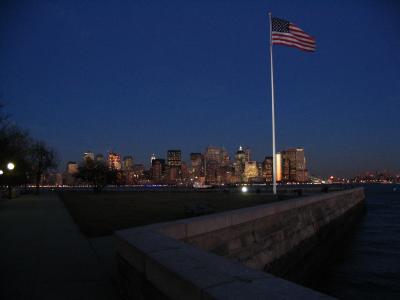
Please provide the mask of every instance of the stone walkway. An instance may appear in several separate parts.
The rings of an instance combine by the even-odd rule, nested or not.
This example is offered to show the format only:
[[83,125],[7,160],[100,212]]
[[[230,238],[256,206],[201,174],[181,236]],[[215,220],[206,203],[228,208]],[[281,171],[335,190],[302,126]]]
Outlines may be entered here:
[[89,240],[82,235],[61,201],[56,194],[46,193],[39,196],[26,195],[10,200],[0,199],[0,299],[91,299],[120,299],[111,280],[110,271],[112,247],[110,238]]

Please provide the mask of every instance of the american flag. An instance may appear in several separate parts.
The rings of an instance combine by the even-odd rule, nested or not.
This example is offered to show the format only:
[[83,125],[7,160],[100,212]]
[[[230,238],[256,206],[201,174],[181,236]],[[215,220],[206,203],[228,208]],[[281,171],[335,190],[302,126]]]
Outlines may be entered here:
[[297,48],[306,51],[315,51],[316,47],[315,39],[311,36],[306,33],[301,29],[292,23],[288,21],[282,19],[276,18],[272,18],[272,44],[279,44]]

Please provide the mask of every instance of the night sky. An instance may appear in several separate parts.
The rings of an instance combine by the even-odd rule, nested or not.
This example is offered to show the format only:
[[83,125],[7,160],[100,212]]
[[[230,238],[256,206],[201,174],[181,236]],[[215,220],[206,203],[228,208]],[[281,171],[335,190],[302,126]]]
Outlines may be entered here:
[[318,51],[310,53],[283,46],[274,46],[276,92],[277,150],[293,147],[305,147],[310,174],[348,176],[367,170],[400,171],[400,5],[396,1],[54,1],[0,1],[0,98],[16,123],[28,129],[35,137],[45,140],[59,152],[62,170],[68,160],[80,160],[84,151],[91,150],[96,153],[113,150],[123,155],[133,155],[135,162],[148,164],[151,153],[165,158],[167,149],[182,149],[184,159],[188,161],[190,152],[202,152],[207,145],[224,146],[232,156],[239,145],[251,147],[255,160],[262,160],[265,155],[271,155],[271,106],[268,44],[269,32],[267,13],[291,21],[316,38]]

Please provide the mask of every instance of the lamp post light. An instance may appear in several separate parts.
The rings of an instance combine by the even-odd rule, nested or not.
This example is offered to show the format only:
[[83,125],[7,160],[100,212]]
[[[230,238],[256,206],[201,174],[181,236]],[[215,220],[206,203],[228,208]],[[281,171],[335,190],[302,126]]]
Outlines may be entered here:
[[[13,171],[15,167],[15,164],[11,162],[10,161],[7,165],[7,169],[10,171]],[[8,194],[10,200],[12,197],[12,190],[11,181],[8,185]]]

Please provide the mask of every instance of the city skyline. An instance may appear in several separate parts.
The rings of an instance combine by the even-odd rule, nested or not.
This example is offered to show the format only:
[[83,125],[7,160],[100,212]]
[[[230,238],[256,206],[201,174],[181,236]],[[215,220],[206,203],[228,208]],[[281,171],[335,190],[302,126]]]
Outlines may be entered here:
[[[261,161],[257,161],[252,157],[250,148],[239,146],[233,156],[223,147],[207,146],[203,152],[191,152],[189,161],[184,161],[181,149],[170,149],[166,151],[166,156],[157,157],[154,153],[150,157],[151,166],[136,161],[132,155],[124,156],[116,152],[110,152],[105,156],[101,153],[96,154],[90,150],[83,153],[81,160],[77,161],[69,161],[66,165],[66,170],[55,176],[48,173],[50,179],[44,181],[48,183],[57,178],[57,185],[78,185],[88,180],[93,172],[103,173],[109,184],[124,185],[144,185],[151,184],[174,185],[192,187],[200,187],[245,184],[260,184],[271,183],[273,179],[273,161],[271,156],[267,156]],[[277,153],[277,181],[281,183],[321,183],[321,180],[315,177],[310,181],[309,172],[307,168],[305,152],[303,148],[290,148]]]
[[[83,183],[81,175],[73,176],[82,172],[87,168],[99,167],[103,165],[112,175],[109,184],[126,185],[174,185],[190,187],[206,187],[210,185],[216,186],[244,184],[272,184],[273,163],[272,156],[265,156],[263,161],[255,161],[251,154],[251,149],[239,146],[235,154],[231,156],[223,147],[209,146],[202,152],[190,152],[190,160],[185,160],[180,149],[166,150],[165,156],[157,156],[153,153],[150,157],[150,166],[135,160],[131,154],[123,156],[116,152],[109,152],[107,156],[89,151],[84,152],[80,160],[67,162],[65,172],[47,174],[43,181],[47,183],[61,185],[79,185]],[[388,183],[399,182],[400,175],[384,171],[364,172],[352,177],[329,176],[325,177],[314,174],[307,168],[307,161],[304,149],[300,148],[289,148],[277,152],[277,180],[279,184],[301,183],[310,184],[333,183]]]
[[147,162],[151,153],[164,153],[164,149],[181,149],[185,154],[202,149],[207,145],[223,145],[231,153],[241,144],[249,145],[257,162],[271,154],[271,123],[268,51],[268,12],[300,25],[317,39],[317,51],[310,55],[275,45],[277,150],[299,145],[307,151],[309,170],[321,176],[353,176],[362,172],[374,170],[400,171],[400,161],[395,159],[400,148],[400,141],[396,138],[400,129],[400,121],[396,113],[400,110],[400,84],[398,74],[400,67],[400,40],[395,33],[400,24],[399,5],[396,1],[366,2],[349,1],[336,5],[334,1],[314,2],[253,1],[249,3],[216,1],[197,3],[191,1],[168,3],[122,3],[118,6],[105,2],[87,3],[62,1],[33,3],[17,3],[4,1],[0,9],[0,38],[2,50],[0,57],[0,101],[4,102],[14,121],[30,131],[35,137],[45,140],[59,152],[62,166],[69,160],[79,158],[83,149],[90,149],[96,153],[105,153],[111,149],[119,153],[136,155],[137,161]]
[[[83,163],[86,152],[90,152],[97,156],[101,156],[103,160],[103,154],[110,154],[108,153],[118,154],[121,158],[129,158],[133,159],[134,163],[142,165],[147,169],[151,169],[151,161],[154,159],[158,159],[167,160],[168,153],[168,149],[165,150],[163,154],[151,152],[147,156],[143,154],[137,155],[131,152],[125,153],[113,150],[99,151],[93,151],[90,149],[73,158],[64,158],[59,166],[58,171],[62,172],[65,168],[65,166],[72,162],[78,164]],[[309,168],[310,170],[310,176],[315,176],[321,178],[327,178],[333,176],[336,178],[353,178],[364,174],[379,173],[383,172],[395,175],[400,173],[400,170],[396,169],[391,170],[387,169],[364,169],[357,172],[355,171],[347,176],[340,174],[335,174],[332,172],[325,174],[318,173]],[[205,151],[208,147],[217,147],[226,150],[229,155],[230,160],[233,160],[235,155],[234,153],[243,146],[253,152],[253,149],[245,145],[239,145],[236,150],[230,151],[223,146],[208,145],[208,146],[192,151],[187,152],[180,149],[178,150],[183,153],[182,158],[182,162],[189,163],[192,154],[199,154],[203,155]],[[252,157],[254,161],[261,162],[270,156],[272,160],[272,153],[267,153],[260,159]],[[290,147],[283,149],[277,149],[277,155],[285,151],[285,149],[295,149],[297,148],[304,149],[304,147]],[[309,165],[309,155],[307,155],[307,165]],[[141,160],[137,159],[137,157],[145,157]],[[279,164],[279,158],[278,156],[278,166]],[[176,146],[175,149],[178,149]]]

